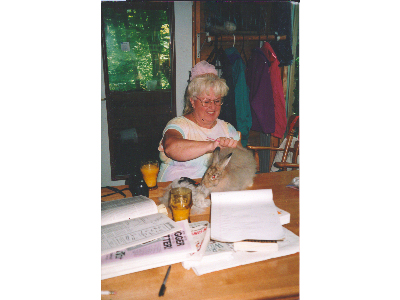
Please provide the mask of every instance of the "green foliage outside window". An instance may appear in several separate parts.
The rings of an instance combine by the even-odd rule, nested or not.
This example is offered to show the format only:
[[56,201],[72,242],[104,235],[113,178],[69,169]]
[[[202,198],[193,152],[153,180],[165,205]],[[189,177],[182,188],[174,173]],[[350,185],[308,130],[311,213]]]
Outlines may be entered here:
[[170,30],[167,12],[162,10],[150,10],[103,7],[102,11],[104,19],[109,81],[109,87],[111,91],[132,91],[149,90],[149,81],[156,85],[155,89],[171,89],[170,82]]

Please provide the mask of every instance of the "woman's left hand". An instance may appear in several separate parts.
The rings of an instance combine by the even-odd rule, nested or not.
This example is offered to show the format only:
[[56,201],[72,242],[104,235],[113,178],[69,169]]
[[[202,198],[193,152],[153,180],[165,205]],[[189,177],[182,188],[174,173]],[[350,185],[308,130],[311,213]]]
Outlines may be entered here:
[[231,138],[221,137],[220,137],[216,140],[219,141],[219,146],[222,147],[236,148],[238,143],[239,142]]

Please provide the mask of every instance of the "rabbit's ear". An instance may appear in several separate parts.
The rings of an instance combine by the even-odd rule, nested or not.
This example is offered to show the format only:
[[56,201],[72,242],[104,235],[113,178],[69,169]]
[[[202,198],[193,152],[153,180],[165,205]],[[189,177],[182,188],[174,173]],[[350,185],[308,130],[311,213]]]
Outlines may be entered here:
[[218,164],[219,160],[220,147],[216,147],[213,152],[212,163],[213,164]]
[[229,154],[222,159],[219,165],[220,169],[225,169],[225,168],[228,164],[232,157],[232,154],[234,153],[231,153]]

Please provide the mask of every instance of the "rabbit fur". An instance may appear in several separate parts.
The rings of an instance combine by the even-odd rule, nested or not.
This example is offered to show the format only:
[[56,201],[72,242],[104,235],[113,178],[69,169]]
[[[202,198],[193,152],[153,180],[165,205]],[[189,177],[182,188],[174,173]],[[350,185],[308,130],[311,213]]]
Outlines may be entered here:
[[171,188],[184,187],[188,188],[192,190],[192,197],[193,205],[191,209],[192,213],[196,214],[202,212],[205,208],[210,206],[210,199],[206,199],[210,193],[207,188],[198,183],[191,179],[186,177],[182,177],[174,180],[166,189],[166,191],[163,196],[159,198],[161,204],[168,206],[170,196],[170,192]]
[[233,191],[238,190],[243,190],[252,185],[256,172],[256,162],[252,152],[242,147],[232,148],[224,148],[221,150],[218,146],[214,151],[211,163],[204,175],[200,185],[190,178],[184,177],[176,179],[166,188],[163,196],[159,198],[160,202],[166,206],[168,206],[171,188],[182,187],[186,187],[192,189],[192,199],[193,201],[192,212],[196,214],[201,212],[212,203],[207,198],[211,192]]
[[214,150],[211,164],[202,179],[201,184],[211,192],[218,192],[243,190],[252,185],[256,173],[257,167],[253,154],[251,151],[239,146],[235,148],[225,148],[221,149],[218,147]]

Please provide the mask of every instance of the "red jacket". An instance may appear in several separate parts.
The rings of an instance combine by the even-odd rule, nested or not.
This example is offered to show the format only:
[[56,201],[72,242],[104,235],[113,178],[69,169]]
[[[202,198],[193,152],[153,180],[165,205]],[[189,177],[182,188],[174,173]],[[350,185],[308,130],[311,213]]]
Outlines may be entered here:
[[265,42],[261,49],[271,64],[269,69],[272,88],[273,93],[275,116],[275,130],[272,135],[278,138],[282,138],[286,130],[287,121],[285,104],[286,104],[285,98],[283,92],[282,80],[281,79],[279,64],[277,57],[269,43]]

